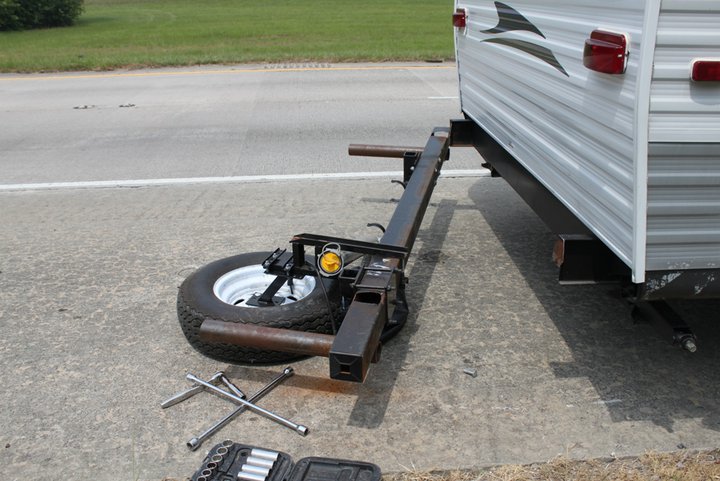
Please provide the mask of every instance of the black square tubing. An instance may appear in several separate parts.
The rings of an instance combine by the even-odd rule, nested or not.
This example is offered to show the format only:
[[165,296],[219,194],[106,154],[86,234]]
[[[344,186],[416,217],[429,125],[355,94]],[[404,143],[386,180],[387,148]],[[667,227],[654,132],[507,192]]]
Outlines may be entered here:
[[306,426],[300,425],[295,423],[272,412],[258,406],[246,400],[239,396],[230,393],[212,384],[198,378],[192,374],[188,373],[185,378],[199,386],[203,386],[206,390],[257,413],[258,414],[274,421],[294,431],[303,436],[307,435],[309,430]]

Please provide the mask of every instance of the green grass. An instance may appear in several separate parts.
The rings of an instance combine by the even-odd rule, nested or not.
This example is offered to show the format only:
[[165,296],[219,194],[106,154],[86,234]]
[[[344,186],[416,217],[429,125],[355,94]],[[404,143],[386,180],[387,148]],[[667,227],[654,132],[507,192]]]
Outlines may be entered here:
[[0,32],[0,72],[19,72],[70,70],[100,70],[124,67],[165,66],[224,63],[331,62],[445,59],[454,55],[451,22],[452,0],[142,0],[86,0],[84,13],[74,27],[18,32]]

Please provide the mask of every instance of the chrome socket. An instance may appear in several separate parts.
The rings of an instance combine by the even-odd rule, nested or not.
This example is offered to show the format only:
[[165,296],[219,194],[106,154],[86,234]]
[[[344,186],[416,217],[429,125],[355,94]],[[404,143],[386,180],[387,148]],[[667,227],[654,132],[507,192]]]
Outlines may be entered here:
[[254,474],[261,475],[266,478],[269,474],[272,469],[253,465],[246,464],[242,466],[241,470],[245,472]]
[[271,451],[258,448],[255,448],[251,450],[250,456],[256,458],[260,458],[269,460],[273,462],[277,460],[279,456],[279,452]]
[[267,468],[269,471],[274,466],[275,462],[270,460],[253,456],[249,456],[246,461],[246,465],[256,466],[258,467]]
[[264,481],[266,480],[266,476],[256,474],[248,472],[245,471],[241,469],[237,476],[238,481],[239,480],[246,481]]

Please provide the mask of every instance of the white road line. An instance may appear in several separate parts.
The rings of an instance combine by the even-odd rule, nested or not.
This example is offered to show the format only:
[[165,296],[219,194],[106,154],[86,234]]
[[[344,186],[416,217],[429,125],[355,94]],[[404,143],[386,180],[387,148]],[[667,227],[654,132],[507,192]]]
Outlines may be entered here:
[[[195,184],[252,183],[307,180],[340,180],[374,178],[380,177],[395,178],[402,177],[402,172],[396,171],[380,171],[378,172],[360,172],[272,175],[178,178],[123,180],[66,182],[7,184],[0,184],[0,192],[51,190],[86,189],[119,188],[130,188],[160,186],[185,185]],[[442,177],[450,178],[471,177],[489,177],[489,171],[484,169],[474,169],[472,170],[448,170],[440,172]]]

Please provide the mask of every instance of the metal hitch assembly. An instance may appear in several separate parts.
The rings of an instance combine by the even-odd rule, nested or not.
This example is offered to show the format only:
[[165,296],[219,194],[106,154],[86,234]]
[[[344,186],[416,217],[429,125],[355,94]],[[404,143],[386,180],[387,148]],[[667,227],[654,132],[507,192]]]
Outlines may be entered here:
[[[403,159],[403,192],[386,227],[378,226],[383,231],[378,243],[313,234],[298,234],[290,239],[291,251],[277,249],[261,263],[265,273],[277,277],[261,294],[252,296],[248,304],[259,309],[276,304],[278,290],[284,287],[293,290],[294,282],[307,276],[333,278],[340,283],[344,306],[341,310],[342,319],[333,326],[333,334],[306,332],[239,322],[224,322],[209,318],[204,320],[199,329],[199,337],[203,342],[228,344],[266,350],[329,358],[330,378],[363,383],[371,363],[379,360],[381,344],[401,329],[407,319],[408,309],[405,294],[405,268],[424,215],[444,162],[449,159],[450,128],[438,128],[433,131],[424,148],[359,145],[351,145],[348,152],[352,155],[394,157]],[[308,262],[308,250],[312,249],[314,262]],[[352,263],[361,259],[357,266]],[[208,382],[206,388],[213,389]]]

